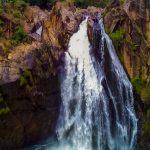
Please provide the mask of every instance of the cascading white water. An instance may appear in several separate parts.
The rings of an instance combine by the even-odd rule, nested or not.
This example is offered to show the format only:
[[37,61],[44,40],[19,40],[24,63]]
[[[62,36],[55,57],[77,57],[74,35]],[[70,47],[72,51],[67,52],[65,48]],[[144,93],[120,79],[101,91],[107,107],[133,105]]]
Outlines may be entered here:
[[42,147],[45,150],[135,150],[137,128],[137,119],[135,115],[133,103],[134,103],[132,88],[132,86],[123,68],[120,63],[111,40],[105,32],[104,29],[102,19],[94,25],[93,33],[94,33],[93,45],[91,46],[88,39],[87,30],[87,18],[80,25],[78,32],[73,34],[69,43],[69,48],[67,52],[65,52],[65,65],[64,72],[61,73],[60,78],[62,103],[56,131],[58,141],[53,144],[48,144],[41,146],[36,146],[35,150],[41,150]]
[[[107,34],[105,33],[103,25],[102,20],[99,21],[96,26],[97,30],[96,32],[101,35],[101,44],[99,48],[100,57],[95,58],[95,56],[89,42],[87,34],[87,19],[80,24],[79,31],[72,36],[69,43],[69,50],[65,54],[65,74],[63,73],[61,77],[61,88],[62,104],[60,116],[57,129],[59,141],[65,141],[71,145],[71,150],[133,150],[135,145],[136,140],[137,126],[137,118],[136,118],[133,106],[133,97],[132,86],[116,55],[115,50],[111,41]],[[105,42],[107,47],[105,49]]]

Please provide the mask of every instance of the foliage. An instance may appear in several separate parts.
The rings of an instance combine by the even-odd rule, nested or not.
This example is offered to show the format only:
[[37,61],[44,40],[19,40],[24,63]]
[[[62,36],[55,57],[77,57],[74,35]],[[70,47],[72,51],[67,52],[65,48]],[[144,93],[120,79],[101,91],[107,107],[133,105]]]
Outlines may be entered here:
[[[13,46],[20,43],[24,41],[26,37],[26,35],[20,23],[20,20],[22,15],[23,9],[28,5],[22,0],[2,0],[0,6],[0,10],[5,13],[11,18],[11,20],[12,24],[8,26],[8,25],[5,26],[5,23],[7,24],[8,23],[1,19],[0,22],[0,35],[3,35],[3,39],[8,39],[5,41],[10,41],[11,39],[11,46],[7,44],[4,44],[3,50],[5,54],[6,53],[10,50],[9,49],[13,48]],[[9,38],[7,35],[6,37],[5,31],[9,31]],[[15,30],[14,28],[15,26]]]
[[109,5],[111,1],[112,0],[100,0],[100,1],[97,5],[98,7],[102,7],[103,8]]
[[129,46],[131,50],[136,51],[139,46],[140,45],[135,44],[137,43],[132,42],[132,44],[131,42]]
[[6,108],[0,108],[0,115],[7,114],[11,111],[10,110],[9,107],[4,107]]
[[3,8],[3,11],[11,11],[6,9],[4,8],[6,7],[11,7],[9,8],[14,9],[22,11],[27,5],[27,2],[26,4],[24,0],[3,0],[0,2],[2,6],[1,8]]
[[21,87],[25,87],[25,89],[27,89],[29,91],[33,90],[32,89],[33,78],[30,70],[25,70],[22,75],[20,79],[20,85]]
[[122,5],[125,1],[126,0],[120,0],[120,2]]
[[139,47],[139,45],[134,42],[133,41],[130,36],[131,35],[127,35],[126,42],[131,50],[134,51],[136,51]]
[[145,98],[150,100],[150,85],[147,85],[147,84],[146,80],[142,79],[138,77],[137,77],[133,79],[132,78],[132,83],[137,92],[141,93],[141,95],[145,97]]
[[132,78],[132,83],[134,87],[135,87],[138,92],[142,91],[141,90],[144,86],[145,85],[144,80],[143,80],[138,77],[137,77],[133,79]]
[[21,26],[17,26],[15,29],[15,30],[14,34],[12,38],[16,43],[17,44],[22,43],[20,42],[24,42],[23,41],[26,37],[26,35],[22,27]]
[[115,46],[115,47],[119,49],[124,42],[125,32],[124,30],[120,29],[118,30],[114,31],[116,32],[111,32],[110,31],[109,36],[112,40]]
[[0,109],[0,115],[8,114],[10,111],[10,110],[5,101],[4,100],[4,99],[1,93],[0,94],[0,104],[3,104],[1,108]]
[[20,23],[21,12],[18,10],[14,10],[13,13],[14,19],[15,17],[15,21],[17,24],[21,24]]

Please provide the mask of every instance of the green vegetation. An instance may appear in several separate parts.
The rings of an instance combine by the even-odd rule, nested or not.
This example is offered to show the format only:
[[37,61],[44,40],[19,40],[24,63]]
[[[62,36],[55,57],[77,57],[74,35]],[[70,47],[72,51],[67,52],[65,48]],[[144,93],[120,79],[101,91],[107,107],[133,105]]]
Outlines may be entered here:
[[1,48],[4,55],[7,55],[10,50],[14,48],[13,47],[25,41],[26,39],[26,35],[20,22],[22,16],[22,12],[23,12],[27,5],[23,0],[3,0],[1,1],[0,2],[0,10],[1,14],[0,19],[0,34],[2,41],[0,41]]
[[135,43],[133,41],[132,44],[131,42],[129,46],[131,50],[136,51],[138,48],[140,46]]
[[122,5],[125,1],[126,0],[120,0],[120,2]]
[[137,77],[133,79],[132,78],[132,83],[137,92],[139,93],[144,97],[149,100],[150,100],[150,85],[147,84],[146,80],[142,79],[138,77]]
[[122,63],[123,61],[123,55],[122,55],[120,50],[122,46],[123,43],[124,45],[125,39],[126,34],[124,30],[120,29],[119,29],[114,32],[110,32],[109,29],[106,29],[107,34],[108,34],[112,41],[115,47],[119,58]]
[[[0,6],[0,11],[8,13],[14,13],[12,11],[13,9],[17,11],[18,10],[22,11],[27,5],[27,3],[23,0],[3,0],[0,2],[1,8]],[[8,9],[9,8],[11,9]]]
[[9,107],[4,107],[6,108],[0,108],[0,115],[7,114],[11,111],[10,110]]
[[0,94],[0,107],[1,105],[0,110],[0,115],[4,115],[9,113],[10,111],[10,109],[9,108],[4,100],[4,99],[1,93]]
[[15,29],[15,30],[14,34],[12,38],[15,42],[17,44],[18,44],[24,41],[26,37],[26,35],[22,27],[21,26],[17,26]]
[[33,79],[31,71],[27,69],[27,70],[24,71],[20,79],[20,86],[23,87],[30,92],[32,90],[33,86],[32,83],[33,85]]
[[133,41],[130,36],[131,35],[127,35],[126,42],[131,50],[134,51],[136,51],[139,47],[139,45],[134,42]]
[[100,0],[99,4],[98,2],[97,5],[98,7],[102,7],[103,8],[109,5],[112,0]]
[[121,29],[118,29],[120,30],[115,30],[117,31],[113,32],[108,33],[110,38],[111,38],[116,48],[119,49],[124,42],[125,35],[125,31]]

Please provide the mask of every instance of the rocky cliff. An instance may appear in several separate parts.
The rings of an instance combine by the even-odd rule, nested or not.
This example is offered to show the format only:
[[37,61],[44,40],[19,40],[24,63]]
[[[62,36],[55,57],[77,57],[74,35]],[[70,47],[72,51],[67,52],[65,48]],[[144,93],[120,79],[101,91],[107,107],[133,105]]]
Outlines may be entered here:
[[[120,31],[120,33],[118,32],[118,35],[122,33],[123,35],[122,41],[119,41],[121,43],[117,43],[118,41],[114,41],[115,43],[114,44],[118,46],[117,44],[122,44],[119,51],[122,57],[121,59],[131,78],[140,77],[148,81],[146,82],[149,82],[150,78],[149,74],[150,74],[149,70],[150,66],[150,55],[149,34],[149,29],[150,17],[149,10],[147,2],[143,3],[141,2],[137,3],[137,1],[135,1],[129,0],[131,1],[126,1],[123,5],[115,3],[114,3],[109,7],[107,9],[105,13],[106,13],[104,18],[105,22],[105,26],[108,33],[111,35],[111,32],[115,32],[117,37],[117,31]],[[112,39],[113,41],[113,36]]]
[[[72,34],[76,32],[81,21],[84,19],[85,15],[88,15],[92,17],[101,12],[100,8],[90,7],[86,9],[79,9],[69,2],[58,2],[51,11],[42,10],[36,6],[29,6],[25,8],[20,18],[20,23],[26,35],[26,40],[14,46],[6,53],[1,53],[0,60],[0,134],[0,150],[10,150],[14,149],[37,142],[53,134],[59,113],[59,107],[61,102],[60,97],[60,91],[59,87],[58,72],[62,70],[59,66],[60,62],[62,65],[61,57],[63,57],[63,52],[67,49],[69,40]],[[1,36],[0,41],[0,46],[1,50],[4,50],[3,39]],[[2,33],[4,37],[8,40],[10,39],[6,35],[8,33]],[[13,33],[12,25],[9,29],[10,35]],[[7,20],[7,18],[3,14],[0,19]],[[5,22],[7,25],[12,24],[11,20]]]
[[[76,32],[80,23],[85,17],[87,15],[89,16],[88,25],[88,33],[89,39],[92,43],[92,29],[94,16],[101,12],[104,18],[105,28],[112,40],[117,50],[118,55],[123,65],[130,77],[138,95],[142,101],[137,103],[141,121],[140,123],[142,128],[140,134],[139,147],[146,150],[150,148],[149,138],[150,136],[150,87],[150,8],[150,4],[148,1],[140,0],[127,0],[123,3],[115,1],[104,10],[93,7],[89,7],[86,9],[77,8],[70,2],[57,2],[51,11],[43,10],[36,6],[29,6],[25,7],[20,18],[20,23],[26,35],[26,40],[14,46],[10,46],[7,42],[12,34],[16,24],[11,17],[4,14],[0,15],[0,17],[5,23],[6,32],[1,34],[7,38],[0,37],[0,109],[0,150],[10,150],[14,149],[37,142],[49,136],[53,133],[59,113],[59,107],[61,102],[60,98],[60,94],[58,74],[62,69],[59,64],[64,63],[61,59],[63,56],[63,52],[67,50],[69,40],[72,34]],[[4,54],[5,47],[9,48],[8,52]]]
[[[149,38],[150,32],[149,28],[150,22],[150,5],[149,1],[139,0],[126,0],[123,4],[115,1],[108,7],[106,9],[104,13],[104,21],[106,30],[109,35],[113,41],[119,57],[131,80],[138,96],[135,97],[135,103],[139,106],[137,111],[139,116],[139,127],[141,127],[139,134],[140,134],[138,144],[139,142],[138,148],[146,150],[150,149],[149,136],[150,138],[150,120],[149,116],[150,104],[150,42]],[[140,101],[139,99],[140,96]]]

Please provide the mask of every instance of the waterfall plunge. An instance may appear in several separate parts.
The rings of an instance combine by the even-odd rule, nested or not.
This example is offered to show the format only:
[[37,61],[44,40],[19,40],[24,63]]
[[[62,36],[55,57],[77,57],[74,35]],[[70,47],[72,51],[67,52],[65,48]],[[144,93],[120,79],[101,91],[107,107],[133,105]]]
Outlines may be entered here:
[[32,146],[31,150],[42,150],[40,149],[49,150],[135,150],[137,127],[137,119],[135,115],[133,103],[134,101],[133,97],[132,86],[116,55],[114,47],[110,39],[104,30],[103,24],[101,19],[94,27],[94,39],[93,46],[90,46],[87,34],[87,19],[80,24],[79,31],[72,36],[69,43],[69,48],[67,52],[65,52],[65,57],[64,72],[61,73],[60,77],[62,102],[59,119],[57,125],[56,134],[57,132],[57,139],[53,144],[52,140],[48,140],[45,144]]
[[[132,86],[116,55],[115,50],[110,39],[104,30],[102,19],[96,26],[96,34],[101,34],[101,41],[99,47],[99,52],[100,56],[96,59],[89,42],[87,34],[87,19],[80,24],[79,31],[72,36],[69,43],[69,50],[65,54],[65,72],[61,76],[61,88],[62,104],[60,116],[57,129],[58,135],[59,140],[70,144],[72,150],[133,150],[135,145],[136,140],[137,126],[137,121],[134,110],[133,105],[133,97]],[[105,48],[105,43],[106,41],[107,48]]]

